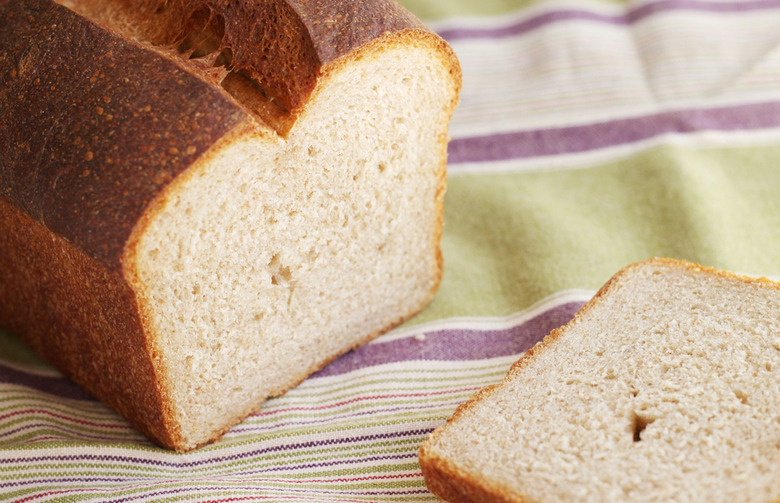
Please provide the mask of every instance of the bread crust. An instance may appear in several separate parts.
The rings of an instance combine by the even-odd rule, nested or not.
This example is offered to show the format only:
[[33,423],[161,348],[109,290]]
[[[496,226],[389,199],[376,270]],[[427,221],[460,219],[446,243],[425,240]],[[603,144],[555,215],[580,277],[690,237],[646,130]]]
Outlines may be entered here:
[[393,0],[373,0],[356,9],[353,1],[339,0],[308,1],[296,0],[238,0],[227,2],[216,0],[120,0],[111,2],[96,0],[69,0],[74,8],[108,24],[123,27],[127,34],[160,46],[176,48],[189,53],[197,48],[189,46],[201,40],[200,31],[210,32],[214,52],[230,51],[230,66],[232,70],[247,76],[259,85],[267,95],[294,116],[309,99],[325,66],[368,43],[389,33],[411,30],[428,31],[423,23]]
[[681,268],[689,271],[703,273],[772,289],[780,290],[780,284],[765,278],[748,277],[682,260],[656,257],[627,265],[610,278],[589,301],[584,304],[567,324],[552,331],[517,360],[500,383],[483,388],[458,407],[444,425],[440,426],[428,437],[419,450],[419,460],[426,484],[430,491],[439,497],[452,503],[489,503],[493,502],[526,503],[531,501],[525,495],[510,492],[504,487],[478,478],[463,470],[450,460],[437,455],[433,446],[450,424],[459,420],[473,408],[496,392],[518,375],[542,352],[549,349],[559,342],[560,337],[572,327],[579,323],[626,277],[631,275],[634,270],[653,265],[670,268]]
[[218,90],[178,67],[172,62],[115,35],[49,0],[14,0],[0,6],[0,47],[4,48],[0,66],[0,196],[114,271],[120,269],[120,258],[129,234],[146,207],[168,183],[192,164],[220,138],[246,120],[247,113]]
[[0,281],[0,323],[2,327],[19,336],[39,354],[88,391],[122,414],[138,429],[162,445],[173,446],[160,406],[159,381],[152,364],[153,359],[148,352],[147,341],[139,322],[134,293],[126,283],[120,273],[109,269],[11,204],[0,198]]

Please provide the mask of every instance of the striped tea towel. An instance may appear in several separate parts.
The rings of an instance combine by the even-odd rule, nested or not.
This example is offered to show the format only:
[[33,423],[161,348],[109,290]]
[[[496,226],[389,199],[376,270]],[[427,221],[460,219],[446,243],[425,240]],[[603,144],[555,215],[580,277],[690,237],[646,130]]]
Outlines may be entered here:
[[449,40],[461,60],[464,78],[462,101],[453,120],[443,245],[445,272],[441,290],[430,307],[410,322],[338,360],[284,396],[272,400],[214,444],[184,455],[156,448],[116,415],[42,362],[10,334],[0,333],[0,500],[16,502],[87,501],[116,502],[164,501],[431,502],[436,500],[425,488],[416,455],[422,440],[477,389],[499,381],[514,360],[553,328],[565,323],[605,280],[626,264],[653,256],[669,256],[752,274],[780,277],[780,0],[406,0],[407,5]]

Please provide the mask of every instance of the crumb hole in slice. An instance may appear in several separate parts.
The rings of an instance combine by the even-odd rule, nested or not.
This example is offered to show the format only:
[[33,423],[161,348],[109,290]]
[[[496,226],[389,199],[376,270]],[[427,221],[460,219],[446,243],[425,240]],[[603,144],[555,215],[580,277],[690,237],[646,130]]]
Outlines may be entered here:
[[653,422],[653,419],[648,418],[634,412],[632,422],[633,441],[638,442],[642,440],[641,436],[647,426]]
[[742,390],[740,389],[735,389],[734,392],[735,396],[739,399],[742,404],[749,405],[749,402],[747,394]]

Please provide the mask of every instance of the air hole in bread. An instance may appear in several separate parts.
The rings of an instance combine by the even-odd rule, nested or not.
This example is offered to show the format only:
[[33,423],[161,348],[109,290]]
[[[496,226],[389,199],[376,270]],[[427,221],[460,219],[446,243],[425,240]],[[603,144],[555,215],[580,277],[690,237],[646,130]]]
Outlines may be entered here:
[[289,114],[278,102],[268,95],[258,83],[242,72],[233,70],[227,72],[220,85],[240,103],[270,126],[282,134],[286,133],[293,124]]
[[275,269],[279,267],[280,258],[278,252],[271,257],[267,267]]
[[278,271],[272,278],[272,283],[275,285],[286,283],[290,281],[292,275],[289,267],[281,267]]
[[[267,82],[262,82],[260,77],[251,77],[241,68],[234,66],[235,60],[230,36],[226,36],[226,22],[224,17],[207,6],[202,6],[189,13],[189,2],[164,1],[152,12],[159,16],[158,22],[146,25],[137,19],[143,9],[131,8],[126,12],[108,10],[118,17],[127,16],[126,25],[132,37],[177,55],[189,63],[193,71],[201,75],[207,80],[221,85],[234,99],[262,122],[274,129],[284,137],[295,121],[287,107],[277,100],[274,93],[266,89]],[[74,0],[78,11],[101,16],[100,12],[92,12],[88,1]],[[283,67],[281,71],[289,73],[289,69]]]
[[220,49],[225,32],[224,27],[224,20],[222,16],[214,13],[209,8],[203,7],[193,12],[188,20],[186,24],[186,29],[177,46],[177,52],[188,55],[190,59],[200,58],[216,52]]
[[737,398],[739,399],[742,404],[749,405],[748,395],[743,391],[745,390],[738,389],[734,389],[734,393]]
[[633,441],[638,442],[642,440],[642,434],[648,425],[652,423],[655,420],[638,414],[635,412],[633,415],[632,427],[633,435]]
[[214,62],[214,66],[221,66],[229,69],[232,62],[232,58],[233,56],[231,48],[224,48],[217,57]]
[[289,283],[291,279],[292,275],[290,268],[287,266],[282,265],[281,260],[278,253],[271,258],[268,264],[268,268],[271,274],[271,283],[274,285],[279,285]]

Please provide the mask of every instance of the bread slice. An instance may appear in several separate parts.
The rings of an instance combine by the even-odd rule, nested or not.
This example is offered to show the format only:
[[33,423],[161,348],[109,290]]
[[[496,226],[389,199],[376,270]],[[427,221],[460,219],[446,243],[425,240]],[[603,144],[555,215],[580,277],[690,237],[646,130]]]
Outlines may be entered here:
[[514,364],[502,383],[479,392],[426,440],[420,451],[420,462],[429,490],[450,502],[647,502],[690,501],[713,502],[779,502],[780,496],[780,285],[764,279],[752,279],[685,262],[655,259],[626,267],[611,279],[568,325],[554,331]]
[[312,2],[271,0],[265,2],[74,0],[63,6],[48,0],[0,1],[0,264],[0,323],[162,445],[184,451],[213,440],[272,396],[285,392],[331,360],[409,318],[429,302],[440,283],[442,263],[440,250],[448,120],[457,101],[461,73],[451,48],[395,2],[385,0]]

